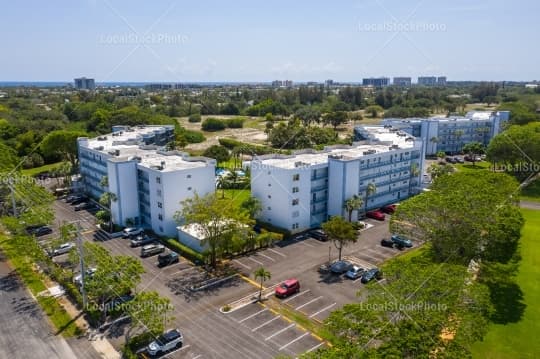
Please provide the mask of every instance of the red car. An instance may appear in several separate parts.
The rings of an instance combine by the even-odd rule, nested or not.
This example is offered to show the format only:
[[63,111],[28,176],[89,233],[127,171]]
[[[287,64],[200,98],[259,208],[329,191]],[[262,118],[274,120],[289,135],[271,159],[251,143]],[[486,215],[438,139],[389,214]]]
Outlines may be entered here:
[[296,293],[300,291],[300,285],[298,280],[293,278],[285,281],[278,286],[276,287],[275,292],[276,297],[278,297],[283,298]]
[[393,214],[395,211],[397,207],[395,204],[390,204],[385,206],[380,209],[381,211],[387,214]]
[[374,210],[366,213],[366,216],[369,218],[376,219],[374,220],[384,221],[385,219],[385,215],[382,211],[378,210]]

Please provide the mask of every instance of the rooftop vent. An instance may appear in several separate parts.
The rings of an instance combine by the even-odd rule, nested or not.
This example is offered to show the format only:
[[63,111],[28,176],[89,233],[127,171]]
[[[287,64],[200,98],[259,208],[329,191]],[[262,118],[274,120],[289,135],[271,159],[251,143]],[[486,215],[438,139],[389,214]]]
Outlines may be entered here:
[[96,140],[100,141],[104,141],[107,140],[107,136],[100,136],[96,138],[98,139]]
[[98,151],[102,151],[104,148],[104,146],[96,146],[98,147],[94,147],[93,149]]

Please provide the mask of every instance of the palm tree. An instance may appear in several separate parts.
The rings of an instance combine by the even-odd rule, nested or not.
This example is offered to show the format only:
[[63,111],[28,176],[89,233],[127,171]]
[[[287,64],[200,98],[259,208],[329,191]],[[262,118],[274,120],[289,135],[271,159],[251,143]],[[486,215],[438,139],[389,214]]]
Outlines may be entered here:
[[254,273],[255,280],[259,279],[260,281],[260,286],[258,299],[260,302],[262,298],[262,294],[263,286],[264,281],[271,279],[271,273],[268,271],[263,267],[259,267]]
[[410,172],[409,185],[409,195],[411,194],[412,180],[414,178],[418,177],[420,173],[420,170],[418,164],[415,162],[411,164]]
[[439,142],[439,138],[437,136],[433,136],[435,137],[430,138],[430,142],[434,145],[438,143]]
[[367,184],[366,190],[364,204],[364,212],[367,212],[368,197],[375,193],[376,193],[376,188],[377,190],[375,183],[371,182]]
[[464,134],[464,131],[462,130],[455,130],[454,132],[454,136],[455,136],[458,142],[457,149],[456,153],[457,151],[458,153],[461,149],[461,141],[460,143],[461,138]]
[[223,175],[219,176],[218,175],[217,183],[217,187],[221,189],[222,191],[222,199],[224,199],[225,195],[225,189],[227,180],[226,180],[225,176],[221,176]]
[[243,209],[247,211],[248,212],[251,219],[255,219],[260,213],[262,210],[262,204],[260,200],[257,198],[252,196],[242,202],[241,207]]
[[99,200],[99,203],[103,206],[107,207],[109,210],[110,215],[109,218],[109,232],[111,233],[113,230],[113,224],[112,211],[111,209],[112,203],[117,201],[117,195],[111,192],[104,192],[101,196]]
[[363,204],[363,201],[361,197],[357,194],[355,194],[344,202],[343,208],[347,211],[349,223],[350,222],[352,221],[352,212],[361,208]]

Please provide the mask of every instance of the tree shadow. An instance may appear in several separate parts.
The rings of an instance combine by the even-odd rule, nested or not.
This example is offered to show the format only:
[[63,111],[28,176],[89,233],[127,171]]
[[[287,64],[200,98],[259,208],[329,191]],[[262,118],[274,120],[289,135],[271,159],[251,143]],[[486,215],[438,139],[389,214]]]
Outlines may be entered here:
[[494,283],[489,285],[490,295],[491,301],[494,307],[495,311],[491,316],[492,321],[497,324],[505,324],[519,322],[523,316],[526,306],[523,302],[523,292],[517,284],[513,282],[505,282],[503,283]]
[[0,291],[10,292],[18,290],[21,286],[21,284],[19,280],[15,271],[11,271],[10,273],[0,278]]
[[60,334],[65,330],[79,318],[84,315],[84,312],[80,311],[77,316],[73,318],[67,323],[56,331],[54,334],[54,336],[58,336]]

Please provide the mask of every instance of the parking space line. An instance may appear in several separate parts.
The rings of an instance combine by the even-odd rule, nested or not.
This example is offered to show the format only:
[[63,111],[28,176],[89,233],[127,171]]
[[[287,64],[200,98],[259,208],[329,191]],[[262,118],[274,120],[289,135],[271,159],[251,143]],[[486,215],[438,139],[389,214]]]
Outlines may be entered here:
[[310,349],[305,352],[306,353],[312,352],[313,351],[317,349],[325,343],[322,343],[324,342],[320,343]]
[[293,239],[293,241],[297,242],[295,243],[300,243],[305,245],[309,247],[314,247],[313,245],[306,243],[305,244],[305,240],[301,240]]
[[281,318],[281,315],[279,315],[275,317],[260,325],[252,329],[252,332],[254,332],[272,322],[276,320]]
[[191,359],[197,359],[201,357],[203,355],[200,354],[196,356]]
[[261,253],[259,253],[257,254],[268,259],[269,260],[271,260],[273,262],[277,261],[276,260],[272,258]]
[[261,262],[250,257],[245,257],[248,259],[262,266],[265,264]]
[[336,305],[336,302],[334,302],[334,303],[324,308],[309,316],[309,318],[312,318],[325,311],[331,308],[335,305]]
[[298,310],[318,300],[322,298],[322,296],[320,296],[318,297],[313,299],[295,308],[295,310]]
[[373,264],[364,260],[362,260],[356,257],[352,256],[351,256],[346,259],[350,260],[353,264],[357,264],[363,267],[370,268],[375,266],[375,264]]
[[252,314],[247,317],[246,317],[241,320],[237,322],[240,323],[241,323],[245,321],[258,315],[259,314],[268,310],[267,308],[263,308],[263,309],[257,312]]
[[375,250],[370,248],[363,249],[368,252],[374,256],[377,257],[382,257],[382,259],[386,258],[386,255]]
[[302,295],[310,292],[310,289],[307,289],[307,290],[300,292],[293,296],[283,301],[282,302],[282,303],[286,303]]
[[233,261],[238,264],[239,264],[249,270],[252,268],[248,266],[239,261],[240,260],[234,259]]
[[175,272],[169,275],[171,276],[176,275],[189,270],[191,270],[195,267],[188,267],[190,268],[185,268],[176,272]]
[[191,345],[187,344],[189,345],[183,346],[180,348],[166,354],[163,358],[168,358],[169,356],[170,355],[184,350],[190,347]]
[[286,255],[279,252],[271,248],[268,248],[268,250],[285,258],[286,257],[287,257]]
[[265,341],[267,341],[276,336],[295,326],[297,324],[293,323],[288,326],[274,333],[265,339]]
[[282,350],[306,336],[310,334],[309,332],[305,332],[305,333],[289,342],[281,347],[280,348],[279,350]]

